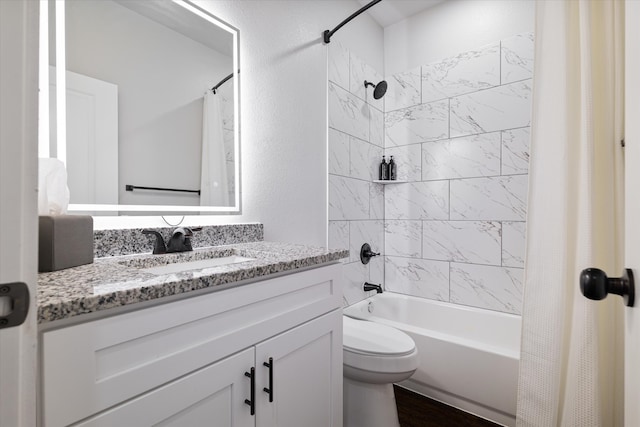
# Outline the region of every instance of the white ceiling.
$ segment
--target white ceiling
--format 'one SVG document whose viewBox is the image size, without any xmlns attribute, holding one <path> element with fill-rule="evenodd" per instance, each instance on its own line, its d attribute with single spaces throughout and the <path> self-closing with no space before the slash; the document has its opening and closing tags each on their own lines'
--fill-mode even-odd
<svg viewBox="0 0 640 427">
<path fill-rule="evenodd" d="M 426 9 L 434 6 L 445 0 L 383 0 L 366 11 L 383 27 L 383 28 L 396 23 Z M 363 6 L 369 3 L 371 0 L 357 0 Z"/>
<path fill-rule="evenodd" d="M 211 22 L 200 16 L 187 10 L 173 2 L 154 0 L 137 1 L 115 0 L 121 5 L 143 16 L 169 28 L 187 37 L 227 56 L 233 57 L 233 37 L 232 33 L 216 25 L 211 25 Z"/>
</svg>

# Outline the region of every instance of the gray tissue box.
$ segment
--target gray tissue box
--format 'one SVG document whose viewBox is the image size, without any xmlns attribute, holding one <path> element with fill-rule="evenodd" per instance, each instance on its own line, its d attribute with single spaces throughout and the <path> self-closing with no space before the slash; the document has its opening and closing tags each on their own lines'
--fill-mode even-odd
<svg viewBox="0 0 640 427">
<path fill-rule="evenodd" d="M 39 255 L 38 260 L 39 272 L 49 272 L 77 266 L 92 263 L 94 258 L 93 220 L 91 216 L 77 215 L 57 215 L 53 216 L 39 216 Z"/>
</svg>

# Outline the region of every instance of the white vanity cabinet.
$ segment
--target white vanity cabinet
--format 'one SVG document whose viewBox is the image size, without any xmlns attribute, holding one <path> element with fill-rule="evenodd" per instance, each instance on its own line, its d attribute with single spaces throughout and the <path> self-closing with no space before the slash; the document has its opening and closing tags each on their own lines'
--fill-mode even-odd
<svg viewBox="0 0 640 427">
<path fill-rule="evenodd" d="M 91 426 L 280 426 L 342 426 L 342 358 L 341 265 L 335 264 L 231 288 L 122 314 L 64 327 L 45 329 L 41 337 L 41 365 L 42 371 L 40 425 L 47 427 L 72 425 Z"/>
</svg>

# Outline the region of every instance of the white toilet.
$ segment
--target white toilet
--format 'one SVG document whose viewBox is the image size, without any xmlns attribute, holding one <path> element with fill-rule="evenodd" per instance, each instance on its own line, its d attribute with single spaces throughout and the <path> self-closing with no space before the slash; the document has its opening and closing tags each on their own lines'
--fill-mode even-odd
<svg viewBox="0 0 640 427">
<path fill-rule="evenodd" d="M 343 331 L 344 421 L 344 427 L 399 427 L 393 383 L 402 381 L 410 377 L 415 371 L 418 365 L 418 353 L 414 341 L 404 332 L 382 324 L 343 316 Z"/>
</svg>

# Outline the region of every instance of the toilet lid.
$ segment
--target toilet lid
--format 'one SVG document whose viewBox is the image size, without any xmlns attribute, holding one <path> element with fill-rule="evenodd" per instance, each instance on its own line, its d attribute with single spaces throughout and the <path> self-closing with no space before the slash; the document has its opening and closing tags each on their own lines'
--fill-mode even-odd
<svg viewBox="0 0 640 427">
<path fill-rule="evenodd" d="M 399 330 L 386 325 L 369 321 L 354 319 L 343 315 L 343 349 L 357 353 L 381 355 L 404 355 L 413 352 L 415 348 L 415 344 L 412 338 L 405 333 Z"/>
</svg>

